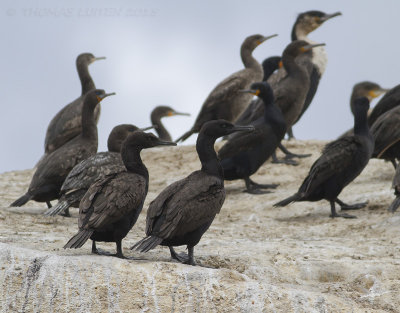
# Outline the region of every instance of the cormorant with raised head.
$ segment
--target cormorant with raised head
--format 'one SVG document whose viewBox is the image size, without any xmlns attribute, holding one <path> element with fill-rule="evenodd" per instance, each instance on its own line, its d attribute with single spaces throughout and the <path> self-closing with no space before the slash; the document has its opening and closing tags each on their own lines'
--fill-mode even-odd
<svg viewBox="0 0 400 313">
<path fill-rule="evenodd" d="M 321 45 L 320 47 L 316 48 L 296 59 L 296 62 L 306 68 L 309 76 L 309 85 L 306 97 L 303 104 L 302 110 L 294 123 L 298 121 L 310 104 L 315 94 L 319 84 L 320 79 L 325 70 L 327 62 L 326 51 Z M 338 12 L 331 14 L 327 14 L 323 12 L 313 10 L 315 11 L 309 11 L 299 14 L 293 26 L 291 36 L 291 41 L 303 40 L 311 44 L 315 44 L 315 42 L 308 38 L 308 34 L 320 27 L 323 23 L 332 18 L 342 14 Z M 268 82 L 271 86 L 275 93 L 275 85 L 279 83 L 287 74 L 286 69 L 280 69 L 268 79 Z M 258 102 L 258 105 L 251 108 L 247 108 L 243 114 L 247 116 L 253 115 L 252 120 L 255 120 L 263 115 L 263 106 L 261 102 Z M 239 117 L 240 124 L 243 125 L 249 124 L 251 120 Z M 289 138 L 293 138 L 293 133 L 290 126 L 288 124 L 288 130 Z M 249 114 L 246 110 L 250 110 L 254 112 L 253 114 Z"/>
<path fill-rule="evenodd" d="M 197 138 L 196 149 L 202 165 L 201 170 L 193 172 L 189 176 L 170 185 L 166 188 L 151 202 L 147 213 L 146 226 L 146 237 L 137 243 L 131 248 L 145 253 L 159 245 L 169 246 L 172 258 L 184 263 L 195 265 L 193 254 L 196 246 L 222 207 L 225 197 L 223 171 L 214 149 L 214 144 L 217 138 L 227 135 L 236 131 L 249 131 L 255 129 L 251 126 L 236 126 L 224 120 L 215 120 L 204 123 Z M 177 254 L 172 246 L 188 245 L 188 257 L 183 257 Z"/>
<path fill-rule="evenodd" d="M 110 133 L 107 143 L 108 147 L 108 152 L 99 152 L 77 164 L 71 171 L 66 178 L 61 188 L 59 200 L 57 204 L 44 213 L 46 215 L 53 216 L 63 212 L 62 216 L 70 216 L 69 211 L 69 207 L 79 207 L 79 203 L 86 192 L 93 183 L 98 180 L 103 178 L 108 175 L 125 171 L 126 169 L 121 157 L 121 147 L 124 140 L 132 133 L 137 130 L 147 130 L 154 127 L 149 127 L 141 129 L 131 124 L 122 124 L 114 127 Z"/>
<path fill-rule="evenodd" d="M 39 162 L 36 170 L 33 176 L 27 193 L 12 203 L 10 206 L 21 206 L 30 200 L 34 200 L 40 202 L 46 202 L 49 208 L 51 207 L 50 200 L 59 199 L 60 189 L 66 177 L 76 164 L 96 153 L 98 145 L 98 138 L 97 129 L 94 111 L 99 102 L 106 97 L 115 93 L 106 94 L 104 90 L 96 89 L 88 92 L 85 96 L 81 114 L 82 124 L 81 133 L 58 149 L 44 156 Z"/>
<path fill-rule="evenodd" d="M 318 201 L 322 199 L 329 200 L 331 207 L 331 217 L 355 218 L 355 216 L 343 213 L 337 214 L 335 207 L 335 202 L 339 204 L 342 210 L 359 209 L 365 206 L 368 203 L 360 203 L 352 205 L 348 205 L 339 200 L 338 196 L 344 187 L 354 180 L 362 171 L 367 164 L 372 154 L 374 147 L 374 142 L 367 123 L 367 112 L 369 108 L 369 102 L 367 98 L 363 97 L 357 99 L 354 103 L 354 135 L 338 139 L 326 145 L 320 157 L 315 161 L 310 170 L 308 175 L 303 182 L 298 191 L 292 196 L 273 205 L 276 206 L 285 206 L 292 202 L 301 201 Z"/>
<path fill-rule="evenodd" d="M 252 83 L 261 81 L 263 77 L 263 68 L 259 63 L 252 55 L 253 50 L 259 45 L 265 41 L 278 35 L 265 37 L 258 34 L 247 37 L 241 46 L 241 58 L 245 68 L 229 76 L 216 86 L 211 92 L 205 101 L 200 111 L 192 128 L 175 141 L 183 141 L 200 130 L 202 125 L 207 121 L 219 119 L 224 119 L 228 121 L 234 121 L 250 102 L 253 96 L 245 93 L 240 93 L 239 90 L 244 89 L 248 89 Z"/>
<path fill-rule="evenodd" d="M 151 121 L 152 125 L 154 125 L 159 138 L 163 140 L 172 141 L 172 139 L 169 133 L 164 126 L 161 121 L 161 118 L 165 117 L 169 117 L 178 115 L 185 116 L 191 116 L 189 115 L 191 114 L 178 112 L 168 106 L 156 106 L 151 113 Z"/>
<path fill-rule="evenodd" d="M 264 185 L 258 184 L 251 180 L 250 176 L 255 173 L 266 160 L 273 154 L 286 132 L 286 125 L 285 120 L 279 108 L 274 105 L 274 96 L 271 88 L 267 82 L 261 83 L 253 83 L 250 90 L 245 90 L 242 92 L 248 92 L 259 97 L 263 102 L 265 107 L 264 112 L 264 116 L 249 124 L 255 127 L 255 131 L 248 133 L 234 133 L 225 145 L 220 149 L 218 153 L 224 172 L 224 179 L 229 180 L 244 179 L 246 184 L 246 191 L 253 194 L 266 193 L 259 189 L 270 188 L 276 188 L 278 185 Z"/>
<path fill-rule="evenodd" d="M 140 150 L 163 145 L 177 145 L 174 143 L 161 140 L 153 134 L 139 131 L 134 131 L 124 142 L 121 149 L 121 156 L 127 171 L 110 174 L 92 184 L 82 199 L 79 206 L 79 232 L 68 241 L 64 248 L 80 248 L 90 238 L 92 241 L 92 253 L 100 254 L 96 246 L 96 241 L 111 242 L 115 242 L 117 249 L 116 257 L 124 258 L 121 245 L 122 240 L 132 228 L 136 221 L 141 211 L 148 191 L 149 173 L 140 156 Z"/>
<path fill-rule="evenodd" d="M 45 153 L 50 153 L 81 133 L 81 117 L 83 101 L 86 93 L 91 90 L 95 89 L 95 85 L 88 71 L 88 66 L 92 63 L 98 60 L 105 59 L 105 57 L 96 57 L 90 53 L 81 53 L 76 60 L 76 65 L 82 88 L 81 95 L 72 102 L 65 106 L 53 117 L 48 126 L 45 139 Z M 99 118 L 100 112 L 100 104 L 96 108 L 94 113 L 96 124 Z"/>
</svg>

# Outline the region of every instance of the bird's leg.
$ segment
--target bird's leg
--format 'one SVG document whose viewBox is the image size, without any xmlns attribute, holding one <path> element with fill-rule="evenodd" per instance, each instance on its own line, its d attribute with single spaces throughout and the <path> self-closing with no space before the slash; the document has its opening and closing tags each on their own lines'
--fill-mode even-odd
<svg viewBox="0 0 400 313">
<path fill-rule="evenodd" d="M 293 132 L 292 127 L 289 127 L 287 130 L 288 140 L 294 139 L 295 138 Z"/>
<path fill-rule="evenodd" d="M 58 215 L 60 215 L 66 217 L 71 217 L 69 210 L 69 208 L 66 208 L 63 212 Z"/>
<path fill-rule="evenodd" d="M 171 246 L 169 246 L 170 254 L 171 254 L 171 258 L 176 260 L 182 263 L 187 263 L 189 261 L 189 257 L 185 254 L 177 254 L 173 247 Z"/>
<path fill-rule="evenodd" d="M 52 208 L 51 202 L 50 201 L 46 201 L 47 206 L 48 208 Z"/>
<path fill-rule="evenodd" d="M 245 192 L 252 194 L 263 194 L 270 193 L 270 191 L 262 191 L 258 185 L 259 184 L 254 183 L 249 177 L 245 177 L 244 180 L 245 180 L 246 188 Z M 274 187 L 269 187 L 272 188 Z"/>
<path fill-rule="evenodd" d="M 390 160 L 393 165 L 396 171 L 397 165 L 396 160 L 394 159 L 392 159 Z"/>
<path fill-rule="evenodd" d="M 97 249 L 95 240 L 93 240 L 92 243 L 92 251 L 90 251 L 94 254 L 101 255 L 110 255 L 110 253 L 106 251 L 100 250 L 102 249 Z"/>
<path fill-rule="evenodd" d="M 337 213 L 335 207 L 335 201 L 330 201 L 331 209 L 331 213 L 330 217 L 332 218 L 336 217 L 351 218 L 358 218 L 355 216 L 344 213 L 340 213 L 342 214 Z"/>
<path fill-rule="evenodd" d="M 126 259 L 127 258 L 123 255 L 122 250 L 122 240 L 117 240 L 116 243 L 117 249 L 117 253 L 113 255 L 115 256 L 122 259 Z"/>
<path fill-rule="evenodd" d="M 296 166 L 298 165 L 298 162 L 295 161 L 291 159 L 285 159 L 279 160 L 277 157 L 275 151 L 272 155 L 272 163 L 280 164 L 278 163 L 284 164 Z"/>
<path fill-rule="evenodd" d="M 260 184 L 255 182 L 248 177 L 248 179 L 250 183 L 251 184 L 256 187 L 263 189 L 274 189 L 278 187 L 280 185 L 278 184 Z"/>
<path fill-rule="evenodd" d="M 186 264 L 190 265 L 195 266 L 196 264 L 194 260 L 194 247 L 192 246 L 187 246 L 188 250 L 188 256 L 189 258 L 187 263 Z"/>
<path fill-rule="evenodd" d="M 343 202 L 337 198 L 335 201 L 336 202 L 341 206 L 341 210 L 354 210 L 364 208 L 368 203 L 368 201 L 354 204 L 352 205 L 347 204 Z"/>
<path fill-rule="evenodd" d="M 285 159 L 290 159 L 294 157 L 301 158 L 305 158 L 311 156 L 311 154 L 295 154 L 291 152 L 282 145 L 282 143 L 279 143 L 278 146 L 280 150 L 284 153 L 286 154 Z"/>
</svg>

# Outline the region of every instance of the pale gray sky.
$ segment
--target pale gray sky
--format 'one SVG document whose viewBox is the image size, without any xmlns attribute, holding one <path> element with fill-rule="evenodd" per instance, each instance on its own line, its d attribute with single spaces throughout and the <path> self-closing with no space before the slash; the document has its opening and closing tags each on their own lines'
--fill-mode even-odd
<svg viewBox="0 0 400 313">
<path fill-rule="evenodd" d="M 192 113 L 191 117 L 173 117 L 164 121 L 174 139 L 190 128 L 204 100 L 215 85 L 227 76 L 243 67 L 239 54 L 240 45 L 246 36 L 257 33 L 266 35 L 279 34 L 256 49 L 254 55 L 260 62 L 270 55 L 279 55 L 289 42 L 291 29 L 298 14 L 308 10 L 319 10 L 329 13 L 341 11 L 344 15 L 330 20 L 309 36 L 316 42 L 325 42 L 329 61 L 315 98 L 308 111 L 293 130 L 298 139 L 333 139 L 353 124 L 349 108 L 349 98 L 353 84 L 369 79 L 385 87 L 392 87 L 400 83 L 398 76 L 400 48 L 398 42 L 400 1 L 319 1 L 315 0 L 247 1 L 230 0 L 216 1 L 73 1 L 4 1 L 0 3 L 0 32 L 2 40 L 1 75 L 1 90 L 0 141 L 2 148 L 0 155 L 0 172 L 32 168 L 42 155 L 45 132 L 50 119 L 64 106 L 80 95 L 81 88 L 75 67 L 76 56 L 83 52 L 90 52 L 97 56 L 106 56 L 107 60 L 96 62 L 89 67 L 97 87 L 118 94 L 103 101 L 99 125 L 99 151 L 106 151 L 106 140 L 113 126 L 124 123 L 146 126 L 150 124 L 150 112 L 157 104 L 167 104 L 180 111 Z M 194 143 L 196 137 L 192 136 L 187 142 Z"/>
</svg>

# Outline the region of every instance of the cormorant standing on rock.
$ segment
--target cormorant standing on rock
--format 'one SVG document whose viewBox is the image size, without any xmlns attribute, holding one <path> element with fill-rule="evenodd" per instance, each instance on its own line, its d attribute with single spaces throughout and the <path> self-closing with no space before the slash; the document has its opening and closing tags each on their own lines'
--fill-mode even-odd
<svg viewBox="0 0 400 313">
<path fill-rule="evenodd" d="M 317 201 L 323 199 L 329 200 L 331 207 L 331 217 L 336 217 L 355 218 L 355 216 L 344 214 L 337 214 L 335 207 L 335 202 L 339 204 L 342 210 L 359 209 L 365 206 L 368 203 L 361 203 L 352 205 L 348 205 L 339 200 L 338 197 L 343 188 L 355 179 L 360 174 L 367 164 L 372 154 L 374 147 L 374 142 L 367 123 L 367 112 L 369 108 L 369 102 L 367 98 L 363 97 L 357 99 L 354 103 L 355 118 L 354 129 L 354 135 L 338 139 L 326 145 L 320 157 L 315 161 L 297 193 L 286 199 L 273 205 L 276 206 L 285 206 L 292 202 L 299 201 Z"/>
<path fill-rule="evenodd" d="M 80 248 L 90 238 L 92 241 L 92 253 L 100 254 L 96 247 L 96 241 L 111 242 L 115 242 L 117 247 L 116 257 L 124 258 L 121 245 L 122 240 L 134 225 L 142 209 L 148 190 L 149 175 L 146 167 L 143 163 L 140 156 L 141 150 L 162 145 L 176 145 L 175 143 L 163 141 L 158 138 L 153 134 L 136 131 L 125 140 L 121 149 L 121 156 L 127 171 L 108 175 L 92 184 L 82 199 L 79 206 L 79 232 L 68 241 L 64 248 Z"/>
<path fill-rule="evenodd" d="M 40 202 L 46 202 L 49 208 L 51 207 L 50 201 L 59 198 L 60 189 L 65 179 L 74 166 L 85 159 L 96 153 L 98 144 L 97 128 L 94 114 L 95 106 L 106 97 L 115 93 L 107 94 L 102 90 L 97 89 L 87 92 L 85 97 L 81 115 L 82 123 L 81 134 L 69 141 L 58 149 L 44 156 L 39 162 L 36 170 L 33 176 L 27 193 L 15 201 L 9 206 L 21 206 L 30 200 L 34 200 Z"/>
<path fill-rule="evenodd" d="M 132 133 L 138 129 L 138 127 L 128 124 L 122 124 L 114 127 L 109 135 L 107 143 L 108 147 L 108 152 L 100 152 L 82 161 L 73 168 L 66 178 L 61 188 L 60 194 L 60 198 L 57 204 L 44 213 L 46 215 L 53 216 L 63 212 L 62 216 L 70 216 L 69 211 L 69 207 L 79 207 L 79 203 L 86 192 L 93 183 L 98 180 L 103 178 L 108 175 L 125 171 L 126 169 L 121 157 L 121 147 L 124 140 Z M 154 127 L 149 127 L 139 130 L 143 131 Z"/>
<path fill-rule="evenodd" d="M 246 38 L 241 47 L 241 56 L 245 69 L 239 71 L 229 76 L 215 87 L 211 92 L 205 101 L 197 117 L 194 125 L 191 129 L 176 140 L 176 142 L 183 141 L 190 137 L 193 133 L 197 133 L 205 122 L 218 119 L 224 119 L 228 121 L 234 121 L 250 102 L 253 96 L 245 93 L 240 93 L 239 90 L 248 89 L 252 83 L 261 81 L 263 77 L 263 68 L 252 55 L 253 50 L 259 45 L 265 41 L 278 35 L 265 37 L 258 34 Z"/>
<path fill-rule="evenodd" d="M 90 53 L 81 53 L 76 60 L 76 65 L 82 88 L 81 96 L 76 99 L 67 105 L 56 114 L 51 121 L 48 126 L 45 139 L 45 153 L 50 153 L 57 149 L 64 144 L 81 133 L 81 117 L 83 102 L 86 93 L 91 90 L 95 89 L 95 85 L 88 71 L 88 66 L 92 63 L 98 60 L 105 59 L 105 57 L 96 57 Z M 98 105 L 95 110 L 94 114 L 96 123 L 97 125 L 100 113 L 100 105 Z"/>
<path fill-rule="evenodd" d="M 196 149 L 202 165 L 201 170 L 193 172 L 189 176 L 170 185 L 166 188 L 151 202 L 147 213 L 146 226 L 146 237 L 137 243 L 131 248 L 142 252 L 146 252 L 160 245 L 169 247 L 172 258 L 187 264 L 196 265 L 193 256 L 195 246 L 210 226 L 215 217 L 219 213 L 225 198 L 223 171 L 214 149 L 214 144 L 217 138 L 230 134 L 236 131 L 245 131 L 254 130 L 253 126 L 236 126 L 224 120 L 215 120 L 204 123 L 197 138 Z M 172 247 L 181 245 L 187 245 L 188 251 L 188 257 L 178 255 Z"/>
<path fill-rule="evenodd" d="M 273 154 L 286 132 L 286 125 L 285 120 L 279 108 L 274 105 L 274 96 L 271 88 L 267 82 L 251 84 L 251 90 L 243 90 L 257 96 L 263 101 L 265 107 L 264 116 L 249 124 L 255 127 L 255 131 L 248 133 L 237 133 L 233 134 L 225 145 L 220 149 L 218 153 L 224 172 L 224 179 L 229 180 L 244 179 L 246 184 L 246 191 L 253 194 L 265 193 L 259 188 L 276 188 L 278 185 L 261 185 L 254 182 L 249 177 L 255 173 L 264 162 Z"/>
<path fill-rule="evenodd" d="M 175 110 L 168 106 L 156 106 L 151 113 L 151 121 L 152 125 L 155 125 L 155 129 L 160 139 L 168 141 L 172 141 L 172 139 L 169 133 L 164 126 L 161 121 L 161 118 L 165 117 L 169 117 L 179 115 L 186 116 L 190 116 L 190 114 L 186 113 L 176 112 Z"/>
</svg>

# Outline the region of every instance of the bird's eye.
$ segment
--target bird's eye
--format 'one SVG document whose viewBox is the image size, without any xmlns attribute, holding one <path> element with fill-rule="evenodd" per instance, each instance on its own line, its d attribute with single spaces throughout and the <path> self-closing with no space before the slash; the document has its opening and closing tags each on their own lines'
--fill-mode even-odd
<svg viewBox="0 0 400 313">
<path fill-rule="evenodd" d="M 95 91 L 96 96 L 97 95 L 101 95 L 102 94 L 101 91 Z"/>
</svg>

